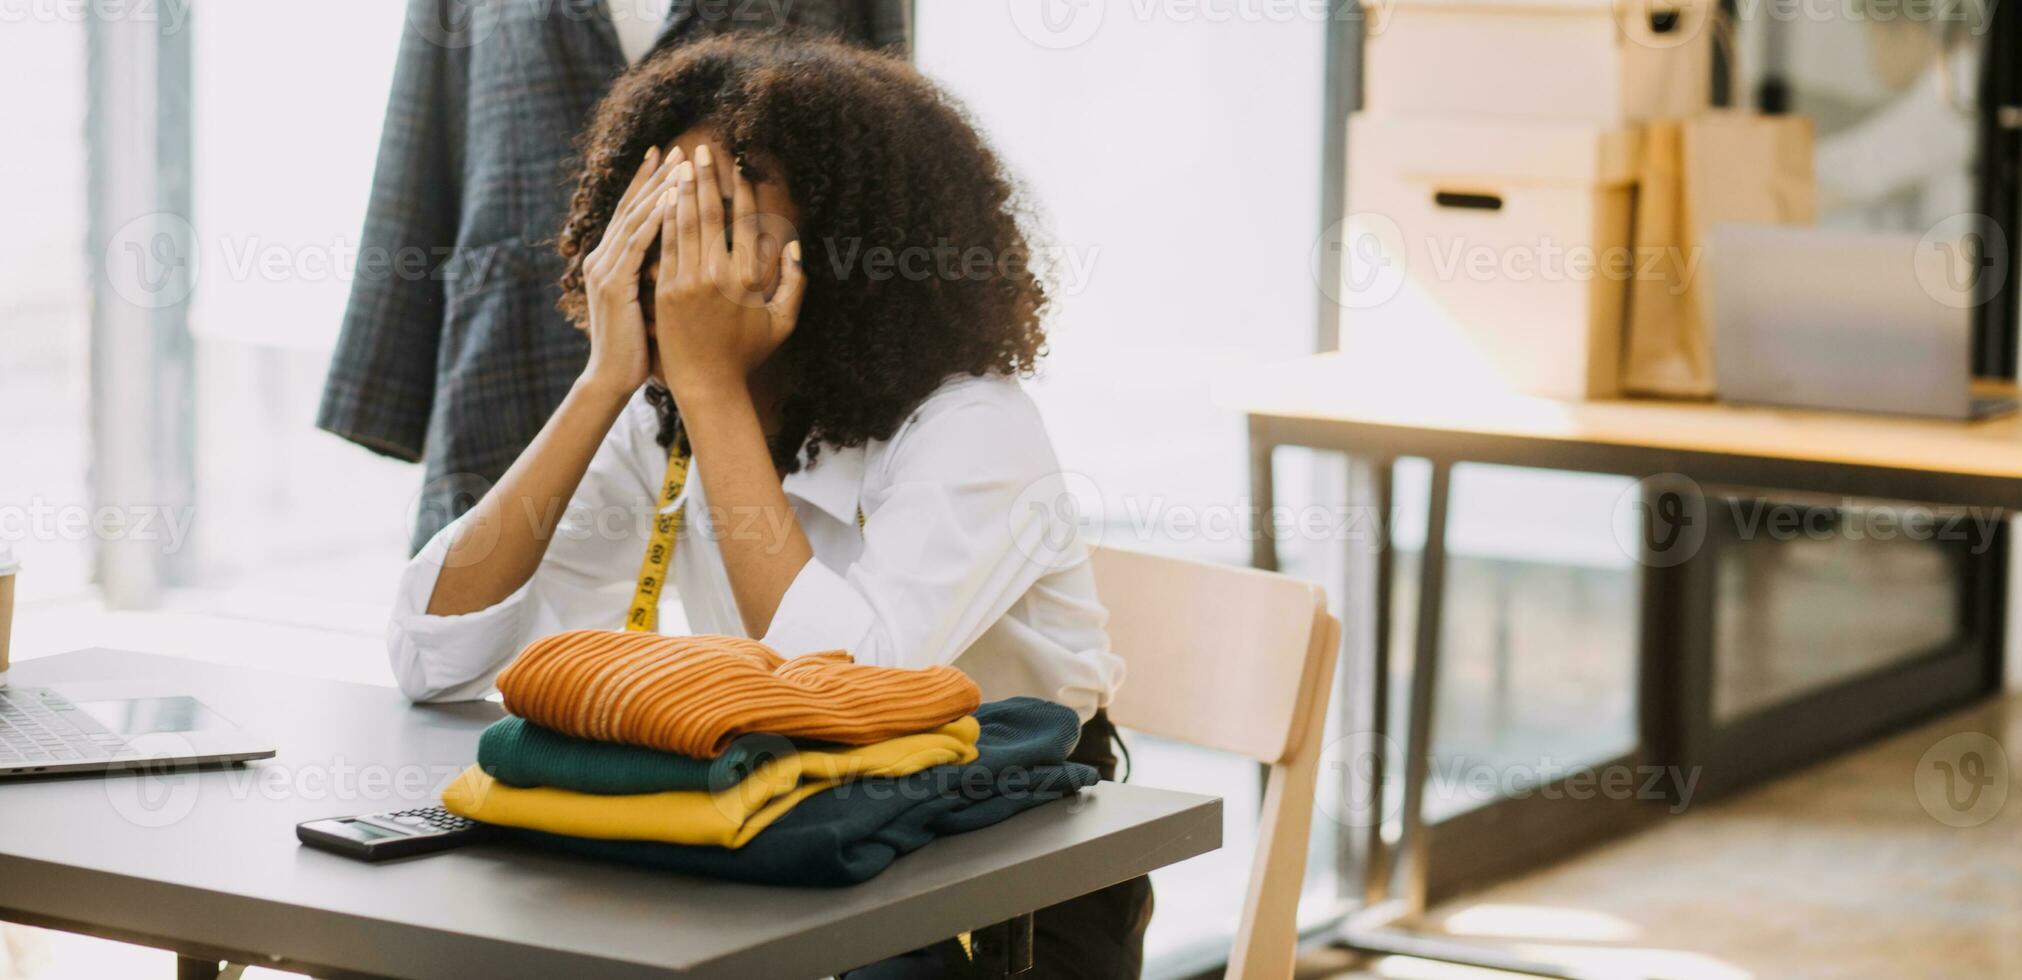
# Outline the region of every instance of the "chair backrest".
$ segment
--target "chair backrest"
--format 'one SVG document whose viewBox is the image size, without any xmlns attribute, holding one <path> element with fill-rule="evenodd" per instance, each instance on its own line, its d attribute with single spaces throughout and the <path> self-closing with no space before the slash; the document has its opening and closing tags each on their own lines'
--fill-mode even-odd
<svg viewBox="0 0 2022 980">
<path fill-rule="evenodd" d="M 1108 711 L 1117 725 L 1271 763 L 1294 751 L 1320 659 L 1333 657 L 1333 647 L 1315 647 L 1329 621 L 1322 589 L 1282 574 L 1107 548 L 1096 548 L 1092 558 L 1099 597 L 1108 609 L 1111 646 L 1126 661 L 1126 680 Z"/>
<path fill-rule="evenodd" d="M 1340 625 L 1327 613 L 1321 589 L 1279 574 L 1098 547 L 1092 557 L 1097 591 L 1110 612 L 1109 631 L 1112 647 L 1127 662 L 1124 683 L 1108 710 L 1117 725 L 1197 745 L 1244 755 L 1269 764 L 1250 879 L 1226 974 L 1230 980 L 1291 980 L 1297 954 L 1297 909 L 1304 877 L 1326 713 L 1337 659 Z"/>
</svg>

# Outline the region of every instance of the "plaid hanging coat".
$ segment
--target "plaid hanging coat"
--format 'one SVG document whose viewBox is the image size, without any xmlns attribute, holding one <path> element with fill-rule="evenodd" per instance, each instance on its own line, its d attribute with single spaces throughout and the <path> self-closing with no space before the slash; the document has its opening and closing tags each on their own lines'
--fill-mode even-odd
<svg viewBox="0 0 2022 980">
<path fill-rule="evenodd" d="M 588 343 L 556 310 L 561 262 L 553 243 L 566 213 L 576 135 L 612 82 L 627 66 L 604 0 L 409 0 L 349 302 L 318 413 L 317 426 L 385 455 L 425 464 L 412 545 L 415 550 L 483 495 L 538 432 L 585 364 Z M 905 53 L 909 48 L 910 0 L 673 0 L 658 46 L 709 33 L 784 29 L 835 34 L 865 45 Z"/>
</svg>

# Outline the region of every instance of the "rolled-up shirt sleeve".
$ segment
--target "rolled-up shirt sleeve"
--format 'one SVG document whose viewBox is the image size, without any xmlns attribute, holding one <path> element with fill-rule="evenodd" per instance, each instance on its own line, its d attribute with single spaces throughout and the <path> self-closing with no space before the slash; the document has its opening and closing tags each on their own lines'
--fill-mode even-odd
<svg viewBox="0 0 2022 980">
<path fill-rule="evenodd" d="M 1086 551 L 1071 527 L 1071 511 L 1059 507 L 1066 489 L 1037 409 L 1021 394 L 1011 396 L 929 407 L 897 436 L 883 472 L 866 479 L 864 543 L 861 557 L 840 571 L 811 558 L 789 586 L 763 640 L 786 656 L 843 648 L 861 663 L 908 668 L 952 663 L 1051 570 L 1080 562 Z"/>
<path fill-rule="evenodd" d="M 648 481 L 637 462 L 640 420 L 629 416 L 638 410 L 653 411 L 635 400 L 601 445 L 555 529 L 540 565 L 525 584 L 489 608 L 458 615 L 431 615 L 426 612 L 451 545 L 468 516 L 440 530 L 408 564 L 400 580 L 387 637 L 390 664 L 401 692 L 416 702 L 482 699 L 492 693 L 495 676 L 530 639 L 569 629 L 622 627 L 654 500 L 655 481 Z"/>
</svg>

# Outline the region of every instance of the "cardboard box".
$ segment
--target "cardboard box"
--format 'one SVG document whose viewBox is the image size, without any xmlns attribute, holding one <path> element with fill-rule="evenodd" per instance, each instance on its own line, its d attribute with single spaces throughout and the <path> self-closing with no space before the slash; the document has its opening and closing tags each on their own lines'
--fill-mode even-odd
<svg viewBox="0 0 2022 980">
<path fill-rule="evenodd" d="M 1376 114 L 1545 119 L 1610 124 L 1689 116 L 1709 106 L 1714 4 L 1711 0 L 1374 0 L 1369 8 L 1364 55 L 1365 108 Z"/>
<path fill-rule="evenodd" d="M 1405 119 L 1357 115 L 1349 127 L 1347 208 L 1338 243 L 1345 258 L 1336 296 L 1343 306 L 1342 346 L 1403 370 L 1429 370 L 1444 384 L 1568 399 L 1617 395 L 1628 283 L 1638 271 L 1631 245 L 1631 214 L 1640 136 L 1637 129 L 1574 124 Z"/>
</svg>

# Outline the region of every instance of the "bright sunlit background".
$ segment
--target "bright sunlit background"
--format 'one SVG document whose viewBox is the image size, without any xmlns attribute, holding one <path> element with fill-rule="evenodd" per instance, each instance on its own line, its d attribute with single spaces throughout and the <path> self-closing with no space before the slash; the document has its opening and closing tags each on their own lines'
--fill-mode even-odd
<svg viewBox="0 0 2022 980">
<path fill-rule="evenodd" d="M 0 237 L 0 532 L 25 558 L 15 650 L 21 658 L 103 643 L 389 684 L 381 640 L 391 586 L 403 562 L 419 473 L 314 429 L 312 419 L 349 284 L 403 9 L 401 0 L 195 0 L 192 216 L 202 252 L 190 311 L 196 371 L 193 507 L 170 516 L 173 577 L 147 609 L 107 609 L 95 584 L 93 516 L 102 505 L 145 509 L 149 502 L 92 500 L 89 324 L 94 256 L 86 255 L 85 24 L 60 16 L 13 19 L 0 28 L 0 205 L 9 233 Z M 920 3 L 916 60 L 967 105 L 1042 211 L 1045 238 L 1063 264 L 1049 366 L 1035 387 L 1066 464 L 1101 488 L 1105 541 L 1242 563 L 1249 547 L 1242 535 L 1176 531 L 1161 516 L 1247 506 L 1242 421 L 1212 406 L 1209 388 L 1224 371 L 1313 351 L 1320 306 L 1310 261 L 1320 229 L 1323 24 L 1303 19 L 1186 16 L 1196 5 L 1121 5 L 1085 43 L 1056 50 L 1016 32 L 998 3 Z M 1452 683 L 1441 693 L 1440 752 L 1486 759 L 1549 756 L 1566 764 L 1614 756 L 1633 740 L 1635 573 L 1608 530 L 1620 480 L 1476 466 L 1456 476 L 1448 608 Z M 1830 221 L 1906 225 L 1964 207 L 1968 124 L 1948 107 L 1964 55 L 1869 23 L 1810 24 L 1793 64 L 1800 106 L 1820 119 L 1820 181 Z M 1228 797 L 1225 849 L 1159 875 L 1151 954 L 1169 972 L 1225 946 L 1240 905 L 1258 791 L 1255 765 L 1138 739 L 1136 779 Z M 1740 554 L 1729 588 L 1761 588 L 1749 575 L 1780 577 L 1792 609 L 1834 604 L 1850 664 L 1873 663 L 1859 642 L 1874 632 L 1818 565 Z M 1281 504 L 1331 506 L 1343 500 L 1339 461 L 1288 453 L 1279 458 Z M 1339 825 L 1318 820 L 1308 887 L 1310 916 L 1332 915 L 1351 876 L 1334 844 Z M 1399 471 L 1400 611 L 1411 610 L 1410 563 L 1423 537 L 1423 468 L 1407 462 Z M 1353 541 L 1289 542 L 1288 567 L 1334 586 Z M 1754 667 L 1788 690 L 1816 682 L 1817 663 L 1778 665 L 1773 656 Z M 1866 614 L 1900 632 L 1945 603 L 1922 600 Z M 1908 547 L 1891 559 L 1905 576 L 1941 577 L 1942 562 Z M 50 958 L 39 978 L 94 976 L 82 956 Z"/>
</svg>

